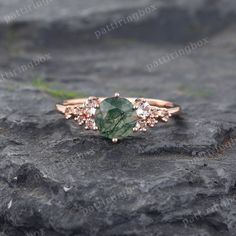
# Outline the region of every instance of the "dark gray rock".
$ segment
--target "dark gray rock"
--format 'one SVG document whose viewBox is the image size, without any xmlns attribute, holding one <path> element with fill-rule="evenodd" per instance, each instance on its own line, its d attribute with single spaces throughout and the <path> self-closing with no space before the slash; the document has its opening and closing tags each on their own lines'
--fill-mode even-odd
<svg viewBox="0 0 236 236">
<path fill-rule="evenodd" d="M 0 81 L 0 235 L 14 236 L 23 235 L 37 236 L 50 235 L 92 235 L 209 236 L 234 236 L 236 231 L 236 202 L 235 121 L 235 76 L 236 45 L 235 38 L 235 15 L 236 5 L 234 1 L 141 1 L 91 1 L 58 1 L 46 6 L 43 11 L 37 10 L 18 18 L 11 24 L 2 23 L 0 31 L 0 71 L 5 79 Z M 175 101 L 183 106 L 183 115 L 165 124 L 161 124 L 146 133 L 130 137 L 115 145 L 103 138 L 97 133 L 85 131 L 72 121 L 66 119 L 55 111 L 55 104 L 63 100 L 50 96 L 55 95 L 56 89 L 74 91 L 82 95 L 110 96 L 117 90 L 123 96 L 146 97 L 156 97 Z M 158 8 L 157 13 L 150 14 L 135 24 L 128 24 L 105 35 L 98 41 L 93 33 L 116 18 L 127 16 L 154 3 Z M 29 3 L 29 1 L 1 1 L 0 14 L 4 16 Z M 179 50 L 207 38 L 207 43 L 188 53 L 181 55 Z M 149 73 L 146 66 L 161 60 L 163 61 Z M 39 56 L 47 58 L 37 66 L 35 60 Z M 177 53 L 175 59 L 167 57 L 172 53 Z M 39 80 L 43 80 L 43 85 L 34 84 Z M 51 90 L 45 89 L 49 85 Z"/>
</svg>

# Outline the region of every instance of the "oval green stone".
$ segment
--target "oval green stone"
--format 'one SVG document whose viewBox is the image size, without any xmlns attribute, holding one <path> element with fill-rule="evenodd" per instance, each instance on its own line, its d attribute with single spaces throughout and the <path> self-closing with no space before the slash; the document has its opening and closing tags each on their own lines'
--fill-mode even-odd
<svg viewBox="0 0 236 236">
<path fill-rule="evenodd" d="M 134 128 L 137 121 L 137 117 L 136 112 L 133 108 L 133 107 L 132 103 L 128 100 L 124 98 L 114 97 L 110 97 L 112 98 L 107 98 L 101 102 L 100 107 L 97 109 L 96 114 L 95 122 L 102 136 L 111 139 L 113 138 L 122 139 L 126 137 L 132 133 Z"/>
</svg>

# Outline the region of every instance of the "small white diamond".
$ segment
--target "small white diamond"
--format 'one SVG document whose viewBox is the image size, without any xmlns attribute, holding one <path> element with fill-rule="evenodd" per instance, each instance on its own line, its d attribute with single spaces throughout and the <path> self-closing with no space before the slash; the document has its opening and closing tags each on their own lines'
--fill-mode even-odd
<svg viewBox="0 0 236 236">
<path fill-rule="evenodd" d="M 91 98 L 86 101 L 84 105 L 86 108 L 95 108 L 99 105 L 99 101 L 98 98 L 94 97 L 95 98 Z"/>
<path fill-rule="evenodd" d="M 143 104 L 142 102 L 138 108 L 137 108 L 136 112 L 139 118 L 140 117 L 144 119 L 147 118 L 150 114 L 150 107 L 149 103 L 145 102 Z"/>
<path fill-rule="evenodd" d="M 87 119 L 85 122 L 85 127 L 86 129 L 95 130 L 96 129 L 96 125 L 94 119 Z"/>
<path fill-rule="evenodd" d="M 147 122 L 146 124 L 145 120 L 140 120 L 138 121 L 137 122 L 135 127 L 137 130 L 141 130 L 147 126 Z"/>
<path fill-rule="evenodd" d="M 89 98 L 84 104 L 84 107 L 86 112 L 84 112 L 88 114 L 88 117 L 92 117 L 94 116 L 96 112 L 96 108 L 99 106 L 99 102 L 98 98 L 94 97 Z"/>
<path fill-rule="evenodd" d="M 93 108 L 88 109 L 88 113 L 92 114 L 90 115 L 95 115 L 96 111 L 96 108 L 92 107 Z"/>
</svg>

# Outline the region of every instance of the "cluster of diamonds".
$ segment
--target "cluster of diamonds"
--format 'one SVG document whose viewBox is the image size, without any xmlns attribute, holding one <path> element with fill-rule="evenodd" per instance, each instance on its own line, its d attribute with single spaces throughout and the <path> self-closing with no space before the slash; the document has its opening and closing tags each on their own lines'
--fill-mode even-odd
<svg viewBox="0 0 236 236">
<path fill-rule="evenodd" d="M 96 97 L 89 97 L 85 102 L 84 104 L 75 106 L 68 106 L 65 111 L 65 115 L 66 119 L 68 119 L 73 118 L 80 126 L 84 125 L 86 130 L 96 130 L 98 129 L 95 123 L 95 116 L 96 110 L 99 106 L 99 99 Z"/>
<path fill-rule="evenodd" d="M 170 112 L 165 108 L 154 107 L 149 104 L 145 99 L 141 98 L 137 98 L 134 103 L 134 110 L 135 108 L 137 114 L 138 120 L 134 129 L 134 131 L 144 131 L 144 133 L 147 129 L 147 127 L 154 127 L 159 121 L 163 122 L 167 122 L 171 116 Z"/>
</svg>

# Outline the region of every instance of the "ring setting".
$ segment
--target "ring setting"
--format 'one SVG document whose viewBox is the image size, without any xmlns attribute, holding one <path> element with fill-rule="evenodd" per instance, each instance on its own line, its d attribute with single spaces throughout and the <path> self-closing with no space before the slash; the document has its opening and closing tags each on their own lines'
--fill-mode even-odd
<svg viewBox="0 0 236 236">
<path fill-rule="evenodd" d="M 87 130 L 99 131 L 102 136 L 106 138 L 111 139 L 113 143 L 117 143 L 120 140 L 125 138 L 135 132 L 146 132 L 148 127 L 152 128 L 159 122 L 166 122 L 174 115 L 179 114 L 181 110 L 180 106 L 164 100 L 139 98 L 121 98 L 118 92 L 112 97 L 93 97 L 77 99 L 65 100 L 62 105 L 58 104 L 57 106 L 57 110 L 65 115 L 66 119 L 73 119 Z"/>
</svg>

